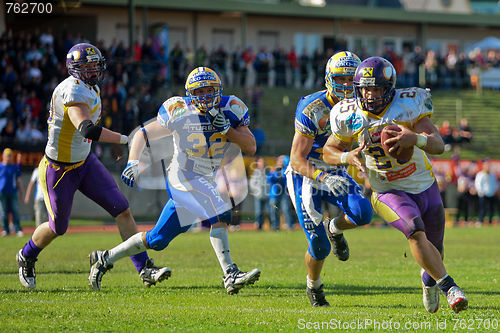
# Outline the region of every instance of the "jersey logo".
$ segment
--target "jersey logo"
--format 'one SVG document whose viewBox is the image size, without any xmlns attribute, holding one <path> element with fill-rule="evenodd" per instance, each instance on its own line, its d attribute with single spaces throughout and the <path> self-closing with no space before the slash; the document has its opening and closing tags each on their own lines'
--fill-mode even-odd
<svg viewBox="0 0 500 333">
<path fill-rule="evenodd" d="M 347 120 L 347 127 L 355 131 L 359 130 L 362 127 L 363 121 L 362 117 L 355 113 L 352 113 Z"/>
<path fill-rule="evenodd" d="M 329 115 L 330 114 L 326 114 L 322 116 L 318 122 L 319 127 L 321 131 L 325 131 L 330 130 Z"/>
<path fill-rule="evenodd" d="M 372 77 L 373 75 L 373 67 L 364 67 L 363 70 L 363 75 L 361 76 L 366 77 Z"/>
<path fill-rule="evenodd" d="M 432 111 L 433 107 L 433 105 L 432 101 L 430 97 L 427 97 L 424 102 L 425 107 L 430 111 Z"/>
</svg>

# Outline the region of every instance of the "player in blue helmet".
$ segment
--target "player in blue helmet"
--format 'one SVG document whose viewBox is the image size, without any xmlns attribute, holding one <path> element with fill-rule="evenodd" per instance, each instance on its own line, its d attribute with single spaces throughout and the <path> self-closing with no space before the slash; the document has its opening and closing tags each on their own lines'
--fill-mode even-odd
<svg viewBox="0 0 500 333">
<path fill-rule="evenodd" d="M 222 96 L 220 79 L 214 71 L 206 67 L 198 67 L 191 72 L 186 83 L 186 97 L 175 96 L 164 102 L 159 110 L 157 118 L 135 134 L 131 145 L 128 164 L 122 174 L 122 179 L 128 186 L 135 187 L 139 173 L 139 158 L 149 141 L 172 135 L 174 144 L 174 155 L 168 169 L 167 191 L 169 198 L 153 229 L 144 233 L 138 233 L 109 251 L 93 251 L 89 280 L 96 290 L 100 288 L 102 276 L 120 258 L 149 248 L 159 251 L 167 247 L 174 238 L 188 230 L 192 224 L 200 220 L 210 222 L 210 240 L 224 274 L 223 279 L 224 287 L 229 294 L 236 294 L 241 288 L 258 280 L 261 272 L 257 269 L 242 273 L 232 261 L 230 253 L 227 228 L 231 218 L 231 211 L 234 201 L 229 204 L 218 190 L 215 178 L 218 171 L 224 172 L 223 164 L 228 156 L 234 155 L 234 148 L 253 156 L 256 149 L 255 139 L 248 128 L 249 122 L 248 110 L 245 104 L 235 96 Z"/>
<path fill-rule="evenodd" d="M 295 118 L 295 132 L 291 150 L 289 166 L 286 171 L 288 192 L 308 241 L 308 249 L 305 255 L 305 262 L 307 270 L 307 295 L 313 307 L 329 306 L 324 293 L 320 275 L 324 261 L 329 254 L 332 246 L 337 259 L 344 261 L 349 258 L 349 248 L 342 231 L 370 223 L 373 214 L 369 200 L 364 197 L 361 189 L 350 176 L 344 166 L 328 166 L 322 159 L 323 146 L 331 133 L 329 117 L 331 108 L 341 100 L 353 96 L 353 77 L 360 60 L 356 55 L 348 51 L 342 51 L 333 55 L 327 64 L 325 80 L 327 89 L 304 97 L 298 102 Z M 338 206 L 342 213 L 334 219 L 323 219 L 322 200 Z"/>
<path fill-rule="evenodd" d="M 375 211 L 389 224 L 403 233 L 408 240 L 412 254 L 421 268 L 423 303 L 426 310 L 433 313 L 439 310 L 439 291 L 444 293 L 451 308 L 456 312 L 464 310 L 468 307 L 468 301 L 464 293 L 447 273 L 442 260 L 445 219 L 444 209 L 430 161 L 426 154 L 441 154 L 444 150 L 444 145 L 440 134 L 430 119 L 433 113 L 433 109 L 430 92 L 420 88 L 395 89 L 396 71 L 390 62 L 380 57 L 372 57 L 363 61 L 358 67 L 354 77 L 355 99 L 347 99 L 338 104 L 332 109 L 331 118 L 332 134 L 325 145 L 324 160 L 333 165 L 346 162 L 364 171 L 364 167 L 359 158 L 359 148 L 345 153 L 356 139 L 362 148 L 368 176 L 373 192 L 371 200 Z M 388 152 L 400 151 L 409 148 L 413 149 L 413 156 L 408 160 L 402 161 L 395 158 L 386 152 L 381 143 L 381 134 L 384 127 L 395 122 L 401 131 L 387 131 L 391 137 L 383 143 L 391 147 Z"/>
</svg>

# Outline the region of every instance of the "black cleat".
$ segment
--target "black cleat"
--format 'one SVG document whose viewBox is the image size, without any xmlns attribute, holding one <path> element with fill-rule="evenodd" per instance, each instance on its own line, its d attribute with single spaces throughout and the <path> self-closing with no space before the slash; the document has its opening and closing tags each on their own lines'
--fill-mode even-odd
<svg viewBox="0 0 500 333">
<path fill-rule="evenodd" d="M 329 225 L 333 220 L 326 219 L 323 223 L 326 232 L 331 244 L 332 244 L 334 254 L 339 260 L 343 261 L 347 261 L 349 258 L 349 249 L 348 244 L 343 234 L 332 234 L 329 229 Z"/>
<path fill-rule="evenodd" d="M 306 293 L 311 303 L 312 307 L 329 307 L 330 305 L 328 301 L 326 300 L 324 291 L 323 290 L 323 284 L 321 284 L 319 288 L 316 289 L 312 288 L 306 288 Z"/>
</svg>

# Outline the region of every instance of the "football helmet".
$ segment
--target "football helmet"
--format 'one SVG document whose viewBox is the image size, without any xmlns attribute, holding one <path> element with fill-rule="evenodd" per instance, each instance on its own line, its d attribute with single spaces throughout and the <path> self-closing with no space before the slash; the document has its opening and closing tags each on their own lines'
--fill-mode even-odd
<svg viewBox="0 0 500 333">
<path fill-rule="evenodd" d="M 99 49 L 93 45 L 88 43 L 80 43 L 75 45 L 68 51 L 66 59 L 66 65 L 69 74 L 89 85 L 93 86 L 100 83 L 104 76 L 104 72 L 106 69 L 106 62 Z"/>
<path fill-rule="evenodd" d="M 191 72 L 188 76 L 185 84 L 186 94 L 197 109 L 203 112 L 206 112 L 218 106 L 221 101 L 222 93 L 222 84 L 220 79 L 215 71 L 207 67 L 198 67 Z M 194 95 L 193 93 L 196 89 L 205 87 L 214 87 L 214 93 L 202 95 Z"/>
<path fill-rule="evenodd" d="M 395 93 L 396 77 L 396 71 L 392 64 L 387 60 L 381 57 L 370 57 L 361 62 L 361 63 L 357 68 L 354 78 L 354 92 L 358 106 L 371 113 L 378 114 L 390 103 Z M 362 87 L 380 87 L 384 88 L 382 95 L 380 97 L 370 98 L 364 98 L 362 94 Z"/>
<path fill-rule="evenodd" d="M 351 52 L 347 51 L 343 51 L 335 54 L 328 60 L 325 73 L 325 84 L 329 93 L 336 96 L 341 99 L 353 97 L 353 86 L 346 86 L 335 82 L 335 77 L 342 76 L 348 76 L 353 77 L 357 67 L 361 62 L 358 56 Z"/>
</svg>

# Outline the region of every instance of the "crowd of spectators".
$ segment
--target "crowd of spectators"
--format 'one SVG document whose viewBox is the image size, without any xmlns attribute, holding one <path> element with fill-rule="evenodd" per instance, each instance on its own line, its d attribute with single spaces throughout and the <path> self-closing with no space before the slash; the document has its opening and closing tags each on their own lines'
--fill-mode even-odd
<svg viewBox="0 0 500 333">
<path fill-rule="evenodd" d="M 102 42 L 95 43 L 106 57 L 108 68 L 101 90 L 103 109 L 102 119 L 105 126 L 127 134 L 139 123 L 154 118 L 158 105 L 173 94 L 184 94 L 182 87 L 187 74 L 196 66 L 209 66 L 219 73 L 225 86 L 243 86 L 247 88 L 244 98 L 246 103 L 253 107 L 256 119 L 264 86 L 275 86 L 305 88 L 319 88 L 323 86 L 325 64 L 335 50 L 329 49 L 324 52 L 316 51 L 311 55 L 304 50 L 298 51 L 294 47 L 269 50 L 264 47 L 257 50 L 250 46 L 244 49 L 226 50 L 223 45 L 216 46 L 210 51 L 203 45 L 196 50 L 182 48 L 177 43 L 167 55 L 157 39 L 149 38 L 143 43 L 136 42 L 131 50 L 125 46 L 124 41 L 113 40 L 109 46 Z M 0 136 L 3 142 L 13 141 L 31 143 L 44 142 L 47 134 L 46 118 L 52 92 L 56 85 L 66 77 L 65 59 L 67 51 L 76 43 L 86 41 L 82 35 L 74 36 L 66 32 L 41 31 L 34 29 L 32 33 L 22 32 L 14 35 L 9 31 L 0 36 Z M 467 55 L 452 49 L 446 54 L 440 55 L 431 50 L 425 51 L 417 46 L 412 50 L 406 46 L 402 54 L 397 54 L 388 46 L 379 54 L 392 62 L 399 74 L 398 81 L 399 86 L 418 85 L 419 71 L 425 70 L 426 86 L 441 88 L 465 88 L 471 85 L 468 67 L 473 66 L 500 66 L 500 52 L 490 51 L 485 55 L 475 50 Z M 362 59 L 372 55 L 356 50 Z"/>
<path fill-rule="evenodd" d="M 494 170 L 492 161 L 488 158 L 478 161 L 472 161 L 469 163 L 461 163 L 455 153 L 451 160 L 451 167 L 445 168 L 441 165 L 434 165 L 434 170 L 445 208 L 455 207 L 456 211 L 454 218 L 454 222 L 455 226 L 462 225 L 474 225 L 479 227 L 486 223 L 492 224 L 495 215 L 500 216 L 500 207 L 499 174 Z M 447 195 L 450 191 L 452 195 Z M 454 190 L 456 187 L 456 194 Z"/>
</svg>

